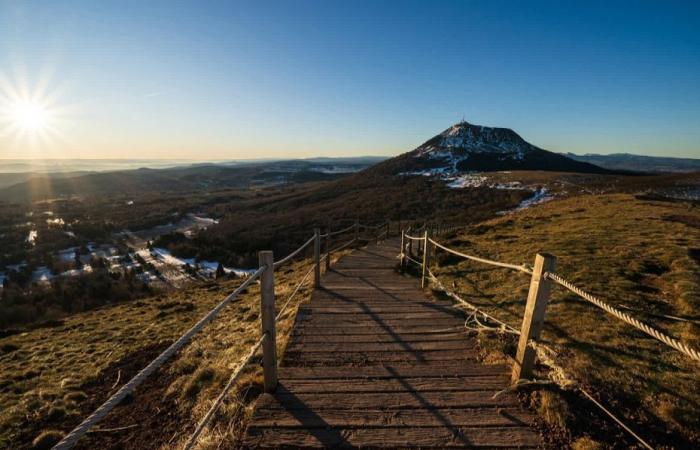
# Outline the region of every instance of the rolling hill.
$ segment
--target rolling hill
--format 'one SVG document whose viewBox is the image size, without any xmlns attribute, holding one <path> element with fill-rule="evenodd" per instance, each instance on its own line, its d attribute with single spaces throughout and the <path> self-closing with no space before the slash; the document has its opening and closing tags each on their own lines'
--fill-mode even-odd
<svg viewBox="0 0 700 450">
<path fill-rule="evenodd" d="M 651 156 L 620 153 L 606 155 L 592 154 L 577 155 L 572 153 L 563 154 L 572 159 L 593 164 L 612 170 L 623 170 L 649 172 L 679 172 L 677 173 L 687 172 L 700 171 L 700 159 Z"/>
</svg>

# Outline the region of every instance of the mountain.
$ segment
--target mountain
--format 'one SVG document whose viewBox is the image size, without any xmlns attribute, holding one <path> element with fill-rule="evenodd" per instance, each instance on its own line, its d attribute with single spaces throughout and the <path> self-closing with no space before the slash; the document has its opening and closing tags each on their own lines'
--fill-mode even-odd
<svg viewBox="0 0 700 450">
<path fill-rule="evenodd" d="M 675 172 L 679 173 L 686 172 L 700 171 L 700 159 L 686 158 L 662 157 L 637 155 L 626 153 L 608 154 L 610 155 L 590 154 L 578 155 L 571 153 L 565 153 L 564 155 L 572 159 L 593 164 L 612 170 L 623 170 L 649 172 Z"/>
<path fill-rule="evenodd" d="M 466 171 L 538 170 L 589 173 L 611 173 L 611 171 L 587 162 L 577 161 L 566 156 L 539 148 L 527 142 L 511 129 L 480 126 L 463 121 L 452 126 L 412 151 L 378 165 L 394 174 L 412 172 L 452 173 Z"/>
</svg>

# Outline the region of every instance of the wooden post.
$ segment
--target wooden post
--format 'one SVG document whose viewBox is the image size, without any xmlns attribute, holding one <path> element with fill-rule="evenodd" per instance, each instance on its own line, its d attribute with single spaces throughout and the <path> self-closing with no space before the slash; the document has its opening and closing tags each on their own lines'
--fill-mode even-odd
<svg viewBox="0 0 700 450">
<path fill-rule="evenodd" d="M 261 301 L 260 308 L 262 332 L 265 336 L 262 347 L 263 353 L 264 389 L 265 393 L 271 393 L 275 391 L 277 383 L 276 327 L 275 318 L 276 314 L 275 305 L 274 278 L 274 270 L 273 266 L 274 260 L 272 251 L 259 251 L 259 263 L 260 267 L 266 266 L 260 278 Z"/>
<path fill-rule="evenodd" d="M 314 286 L 319 288 L 320 284 L 320 250 L 321 246 L 320 239 L 320 228 L 314 228 L 314 265 L 315 263 L 314 270 Z"/>
<path fill-rule="evenodd" d="M 421 286 L 423 289 L 426 285 L 427 272 L 429 268 L 430 260 L 430 252 L 428 248 L 428 240 L 431 235 L 428 228 L 424 233 L 423 244 L 423 258 L 422 273 Z"/>
<path fill-rule="evenodd" d="M 407 244 L 408 248 L 407 254 L 409 257 L 412 256 L 413 252 L 413 240 L 407 238 L 408 242 Z M 411 228 L 410 225 L 406 233 L 410 232 Z"/>
<path fill-rule="evenodd" d="M 331 254 L 331 244 L 332 246 L 331 237 L 331 228 L 329 225 L 327 229 L 326 248 L 326 255 L 325 266 L 326 270 L 329 270 L 330 266 Z"/>
<path fill-rule="evenodd" d="M 555 268 L 556 258 L 548 254 L 537 254 L 534 267 L 527 299 L 515 361 L 512 373 L 512 381 L 516 382 L 520 379 L 528 379 L 532 377 L 532 370 L 536 354 L 536 350 L 528 345 L 529 340 L 538 341 L 543 326 L 546 307 L 549 299 L 551 282 L 543 277 L 545 272 L 553 272 Z"/>
<path fill-rule="evenodd" d="M 405 252 L 406 248 L 405 243 L 405 234 L 404 230 L 401 230 L 401 234 L 400 253 L 400 270 L 403 271 L 405 266 Z"/>
</svg>

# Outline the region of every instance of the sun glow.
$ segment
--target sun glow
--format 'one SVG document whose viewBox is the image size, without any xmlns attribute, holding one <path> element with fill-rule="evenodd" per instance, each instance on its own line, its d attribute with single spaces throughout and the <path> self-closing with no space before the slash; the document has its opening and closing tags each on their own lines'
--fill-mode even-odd
<svg viewBox="0 0 700 450">
<path fill-rule="evenodd" d="M 16 127 L 20 130 L 27 133 L 36 133 L 44 131 L 50 125 L 51 117 L 51 112 L 47 107 L 36 101 L 21 101 L 11 106 L 10 116 Z"/>
<path fill-rule="evenodd" d="M 48 81 L 45 77 L 40 77 L 40 81 L 31 87 L 26 77 L 17 76 L 14 82 L 0 72 L 0 146 L 4 138 L 6 148 L 24 149 L 30 152 L 27 156 L 36 157 L 59 156 L 52 154 L 57 142 L 66 140 L 61 132 L 65 128 L 68 110 L 65 106 L 58 106 L 58 95 L 56 91 L 51 92 L 47 91 Z"/>
</svg>

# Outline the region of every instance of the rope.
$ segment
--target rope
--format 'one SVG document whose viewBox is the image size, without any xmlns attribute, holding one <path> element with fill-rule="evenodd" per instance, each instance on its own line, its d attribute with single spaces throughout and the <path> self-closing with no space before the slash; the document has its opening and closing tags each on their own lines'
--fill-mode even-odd
<svg viewBox="0 0 700 450">
<path fill-rule="evenodd" d="M 461 298 L 458 294 L 447 289 L 433 273 L 428 268 L 427 272 L 430 277 L 435 283 L 439 289 L 447 295 L 468 308 L 473 312 L 482 314 L 485 317 L 499 324 L 504 329 L 519 335 L 520 331 L 511 326 L 506 323 L 483 311 L 474 305 Z"/>
<path fill-rule="evenodd" d="M 66 450 L 72 448 L 87 431 L 104 417 L 128 395 L 156 370 L 162 366 L 167 360 L 187 343 L 197 333 L 215 317 L 241 292 L 250 284 L 262 274 L 267 267 L 263 266 L 253 273 L 250 277 L 177 340 L 123 386 L 88 417 L 53 447 L 53 450 Z"/>
<path fill-rule="evenodd" d="M 404 257 L 409 261 L 422 266 L 422 263 L 412 258 L 405 254 L 404 253 Z"/>
<path fill-rule="evenodd" d="M 242 372 L 243 368 L 247 365 L 261 346 L 267 336 L 266 332 L 253 346 L 249 352 L 239 364 L 222 391 L 216 399 L 208 411 L 198 425 L 185 446 L 184 445 L 184 450 L 191 450 L 196 443 L 201 433 L 209 424 L 215 413 L 219 408 L 227 394 Z"/>
<path fill-rule="evenodd" d="M 295 256 L 298 254 L 314 241 L 316 237 L 314 236 L 313 236 L 301 246 L 297 249 L 282 259 L 273 263 L 273 267 L 276 269 L 290 260 Z"/>
<path fill-rule="evenodd" d="M 552 349 L 531 339 L 527 344 L 535 349 L 540 360 L 551 369 L 549 373 L 550 379 L 556 384 L 565 388 L 575 383 L 564 371 L 561 367 L 554 362 L 553 357 L 549 354 L 555 354 Z M 446 289 L 429 269 L 428 273 L 431 278 L 444 293 L 471 309 L 475 318 L 477 312 L 500 324 L 514 334 L 520 335 L 520 331 L 484 312 L 480 310 L 475 306 L 464 300 L 455 293 Z M 579 386 L 578 390 L 584 394 L 589 400 L 617 423 L 641 444 L 648 449 L 653 450 L 652 447 L 599 402 L 592 397 L 589 393 Z M 531 384 L 546 384 L 546 382 L 541 380 L 519 380 L 504 390 L 496 393 L 495 397 L 508 390 Z"/>
<path fill-rule="evenodd" d="M 645 441 L 606 408 L 593 397 L 592 395 L 582 388 L 579 387 L 578 390 L 603 411 L 616 422 L 625 430 L 631 435 L 637 439 L 643 446 L 649 450 L 654 450 L 652 446 Z"/>
<path fill-rule="evenodd" d="M 332 236 L 333 236 L 347 232 L 351 230 L 356 226 L 353 224 L 346 228 L 336 231 L 328 233 L 326 234 Z"/>
<path fill-rule="evenodd" d="M 667 335 L 647 324 L 627 314 L 586 292 L 560 277 L 554 273 L 546 272 L 545 277 L 554 281 L 565 288 L 623 321 L 627 323 L 691 358 L 700 362 L 700 352 L 681 342 L 674 338 Z"/>
<path fill-rule="evenodd" d="M 505 263 L 469 255 L 456 251 L 444 246 L 430 238 L 427 240 L 437 247 L 449 253 L 471 260 L 487 264 L 505 268 L 513 269 L 531 275 L 532 271 L 525 265 L 517 265 L 513 264 Z"/>
<path fill-rule="evenodd" d="M 280 318 L 289 304 L 292 299 L 299 290 L 306 280 L 316 267 L 316 264 L 313 264 L 309 270 L 304 276 L 301 281 L 297 284 L 294 290 L 276 316 L 275 321 L 279 321 Z"/>
<path fill-rule="evenodd" d="M 419 237 L 411 236 L 406 234 L 404 235 L 407 239 L 414 240 L 424 240 L 424 237 Z"/>
</svg>

